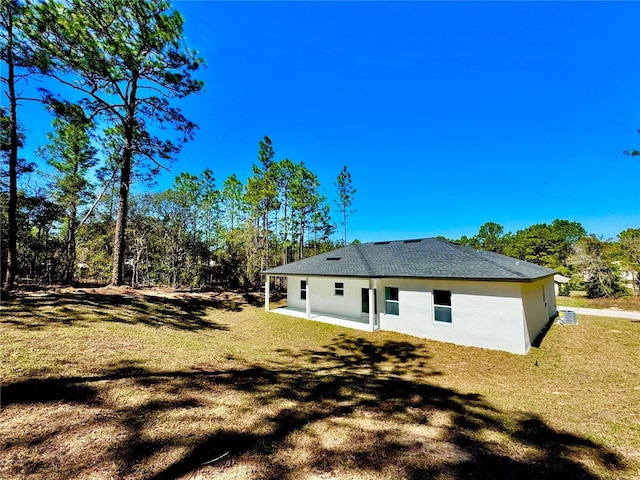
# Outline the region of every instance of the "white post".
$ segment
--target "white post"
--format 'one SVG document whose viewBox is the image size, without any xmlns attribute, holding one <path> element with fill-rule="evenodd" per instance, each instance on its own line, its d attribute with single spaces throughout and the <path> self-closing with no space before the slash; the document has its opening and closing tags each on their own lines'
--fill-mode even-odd
<svg viewBox="0 0 640 480">
<path fill-rule="evenodd" d="M 270 307 L 270 276 L 266 274 L 265 289 L 265 311 L 269 311 Z"/>
<path fill-rule="evenodd" d="M 310 296 L 310 291 L 309 278 L 307 277 L 305 278 L 306 286 L 306 316 L 309 320 L 311 317 Z"/>
<path fill-rule="evenodd" d="M 377 292 L 377 279 L 373 279 L 373 290 L 374 296 L 373 301 L 374 309 L 373 307 L 374 317 L 374 330 L 380 328 L 379 320 L 379 316 L 376 312 L 377 310 L 376 297 L 375 293 Z M 371 312 L 371 307 L 370 310 Z"/>
<path fill-rule="evenodd" d="M 372 333 L 375 329 L 375 300 L 374 293 L 373 282 L 370 278 L 369 283 L 368 295 L 369 311 L 369 329 Z"/>
</svg>

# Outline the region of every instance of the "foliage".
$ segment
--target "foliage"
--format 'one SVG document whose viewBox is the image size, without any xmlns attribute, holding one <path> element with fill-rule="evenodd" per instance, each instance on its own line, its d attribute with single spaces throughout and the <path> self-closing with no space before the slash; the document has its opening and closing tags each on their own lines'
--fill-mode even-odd
<svg viewBox="0 0 640 480">
<path fill-rule="evenodd" d="M 347 245 L 347 217 L 356 211 L 350 209 L 353 203 L 356 190 L 352 185 L 352 179 L 350 173 L 345 165 L 337 178 L 335 184 L 338 194 L 338 198 L 336 202 L 342 215 L 342 221 L 344 228 L 344 245 Z"/>
<path fill-rule="evenodd" d="M 619 242 L 621 249 L 621 264 L 632 273 L 636 289 L 640 291 L 640 228 L 629 228 L 619 234 Z"/>
<path fill-rule="evenodd" d="M 569 260 L 571 264 L 577 267 L 584 273 L 585 279 L 585 287 L 589 298 L 612 297 L 629 294 L 622 283 L 619 270 L 616 265 L 612 262 L 608 250 L 608 246 L 607 242 L 603 242 L 594 235 L 590 235 L 579 240 L 574 247 L 574 253 Z"/>
<path fill-rule="evenodd" d="M 62 233 L 65 238 L 66 254 L 63 261 L 64 267 L 63 282 L 67 284 L 73 283 L 76 267 L 76 237 L 80 222 L 80 208 L 88 202 L 88 196 L 91 191 L 92 184 L 87 178 L 88 172 L 96 163 L 96 150 L 92 145 L 92 136 L 90 132 L 94 126 L 93 122 L 86 117 L 82 108 L 78 105 L 53 100 L 49 103 L 56 116 L 53 122 L 54 132 L 47 135 L 51 143 L 40 149 L 39 152 L 56 171 L 52 187 L 55 193 L 54 197 L 57 201 L 66 211 L 66 218 Z"/>
<path fill-rule="evenodd" d="M 114 259 L 112 283 L 119 286 L 123 279 L 126 225 L 128 212 L 128 198 L 132 171 L 146 161 L 150 161 L 151 172 L 156 172 L 162 161 L 171 161 L 180 150 L 181 144 L 191 138 L 196 128 L 168 99 L 183 98 L 202 89 L 202 82 L 192 78 L 192 73 L 200 67 L 202 60 L 186 47 L 182 38 L 183 18 L 164 1 L 141 0 L 134 2 L 127 0 L 72 0 L 69 4 L 48 0 L 36 6 L 30 36 L 42 51 L 44 61 L 39 64 L 41 71 L 82 95 L 81 104 L 89 113 L 91 118 L 99 115 L 109 127 L 105 133 L 120 150 L 119 166 L 120 172 L 119 206 L 114 239 Z M 175 138 L 166 138 L 157 134 L 158 128 L 163 130 L 170 126 Z"/>
<path fill-rule="evenodd" d="M 19 271 L 18 250 L 18 180 L 24 168 L 18 155 L 19 149 L 24 145 L 24 136 L 20 129 L 18 115 L 18 104 L 22 99 L 16 89 L 17 84 L 31 75 L 34 55 L 33 45 L 24 34 L 29 8 L 17 0 L 3 0 L 0 4 L 0 59 L 4 65 L 0 72 L 0 80 L 6 87 L 5 93 L 9 103 L 8 112 L 3 107 L 0 113 L 1 124 L 0 129 L 0 151 L 3 162 L 2 185 L 8 177 L 7 225 L 6 254 L 3 247 L 2 270 L 5 274 L 2 287 L 6 291 L 13 289 Z"/>
</svg>

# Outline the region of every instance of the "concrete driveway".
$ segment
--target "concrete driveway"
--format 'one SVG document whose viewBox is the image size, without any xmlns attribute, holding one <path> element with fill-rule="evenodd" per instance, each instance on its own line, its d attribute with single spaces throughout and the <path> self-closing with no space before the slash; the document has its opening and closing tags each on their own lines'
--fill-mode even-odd
<svg viewBox="0 0 640 480">
<path fill-rule="evenodd" d="M 589 308 L 573 307 L 557 306 L 557 311 L 573 311 L 577 314 L 610 317 L 631 319 L 634 320 L 640 320 L 640 312 L 608 309 L 597 309 Z"/>
</svg>

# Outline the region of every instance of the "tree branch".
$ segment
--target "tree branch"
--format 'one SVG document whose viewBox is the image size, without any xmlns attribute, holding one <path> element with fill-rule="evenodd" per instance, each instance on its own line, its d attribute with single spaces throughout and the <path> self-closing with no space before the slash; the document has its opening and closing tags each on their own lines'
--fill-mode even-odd
<svg viewBox="0 0 640 480">
<path fill-rule="evenodd" d="M 104 195 L 109 186 L 115 178 L 119 168 L 116 167 L 113 172 L 111 178 L 105 182 L 104 186 L 100 194 L 96 198 L 93 204 L 87 212 L 76 228 L 75 233 L 77 234 L 82 225 L 86 222 L 93 211 L 101 199 Z"/>
</svg>

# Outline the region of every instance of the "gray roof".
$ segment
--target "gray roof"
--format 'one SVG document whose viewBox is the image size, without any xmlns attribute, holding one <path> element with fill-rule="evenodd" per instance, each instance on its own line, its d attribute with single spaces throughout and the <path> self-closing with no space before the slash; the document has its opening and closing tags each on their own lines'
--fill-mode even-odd
<svg viewBox="0 0 640 480">
<path fill-rule="evenodd" d="M 263 274 L 278 275 L 296 275 L 375 278 L 394 277 L 520 281 L 526 282 L 552 275 L 557 272 L 551 269 L 503 255 L 474 249 L 435 238 L 411 240 L 367 243 L 347 246 L 333 251 L 267 270 Z"/>
</svg>

